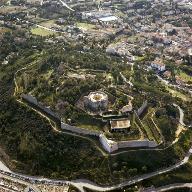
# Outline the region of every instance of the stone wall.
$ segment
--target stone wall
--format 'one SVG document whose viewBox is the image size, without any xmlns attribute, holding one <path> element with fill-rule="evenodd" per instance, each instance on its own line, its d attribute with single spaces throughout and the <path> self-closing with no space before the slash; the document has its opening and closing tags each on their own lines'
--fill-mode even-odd
<svg viewBox="0 0 192 192">
<path fill-rule="evenodd" d="M 100 141 L 103 147 L 107 152 L 111 153 L 118 150 L 118 149 L 127 148 L 131 148 L 146 147 L 150 148 L 158 146 L 156 145 L 158 144 L 154 141 L 144 140 L 121 141 L 118 142 L 107 139 L 105 135 L 102 132 L 98 131 L 91 131 L 83 128 L 79 128 L 74 126 L 69 125 L 63 122 L 61 122 L 61 129 L 73 132 L 74 133 L 86 135 L 97 136 L 99 137 L 99 141 Z M 57 115 L 48 108 L 45 107 L 39 103 L 38 102 L 36 98 L 30 95 L 24 94 L 23 95 L 22 93 L 21 98 L 33 105 L 42 110 L 46 113 L 54 117 L 55 118 L 60 119 Z M 140 110 L 140 112 L 146 108 L 147 104 L 145 101 Z"/>
<path fill-rule="evenodd" d="M 133 140 L 131 141 L 124 141 L 118 142 L 118 148 L 130 148 L 145 147 L 156 147 L 157 145 L 158 144 L 154 141 L 144 140 Z"/>
<path fill-rule="evenodd" d="M 33 95 L 26 94 L 22 94 L 21 97 L 22 99 L 35 106 L 44 112 L 57 119 L 60 120 L 59 116 L 50 109 L 44 106 L 37 101 L 36 97 L 31 96 Z"/>
<path fill-rule="evenodd" d="M 100 137 L 100 141 L 103 147 L 106 151 L 110 153 L 115 151 L 119 149 L 128 148 L 138 148 L 145 147 L 150 148 L 157 147 L 157 143 L 155 141 L 143 140 L 124 141 L 117 142 L 109 140 L 104 136 Z"/>
<path fill-rule="evenodd" d="M 140 116 L 144 111 L 147 107 L 148 106 L 148 102 L 146 100 L 142 105 L 137 111 L 138 116 Z"/>
<path fill-rule="evenodd" d="M 94 136 L 98 136 L 102 133 L 98 131 L 90 131 L 86 129 L 82 128 L 80 128 L 73 126 L 67 124 L 63 122 L 61 122 L 61 129 L 69 131 L 80 134 L 89 135 Z"/>
<path fill-rule="evenodd" d="M 104 134 L 100 134 L 99 139 L 103 147 L 106 151 L 110 153 L 114 151 L 118 150 L 118 146 L 117 142 L 107 139 L 105 135 Z"/>
<path fill-rule="evenodd" d="M 104 134 L 101 134 L 99 137 L 101 143 L 103 147 L 107 152 L 111 153 L 119 149 L 128 148 L 138 148 L 145 147 L 150 148 L 157 147 L 157 143 L 154 141 L 144 140 L 140 140 L 124 141 L 120 141 L 118 142 L 107 139 Z"/>
</svg>

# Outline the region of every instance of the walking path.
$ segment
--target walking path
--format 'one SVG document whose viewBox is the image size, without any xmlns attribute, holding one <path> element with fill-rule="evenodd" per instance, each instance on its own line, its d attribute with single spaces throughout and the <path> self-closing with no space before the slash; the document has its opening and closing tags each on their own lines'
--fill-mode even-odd
<svg viewBox="0 0 192 192">
<path fill-rule="evenodd" d="M 128 81 L 127 79 L 122 73 L 121 71 L 120 74 L 120 75 L 124 82 L 130 85 L 130 87 L 133 87 L 133 83 L 131 82 L 132 78 L 132 74 L 129 79 Z M 130 63 L 131 67 L 131 74 L 135 73 L 134 72 L 134 67 L 133 69 L 134 63 Z"/>
<path fill-rule="evenodd" d="M 38 24 L 36 24 L 32 23 L 35 25 L 40 28 L 50 31 L 60 33 L 65 33 L 65 32 L 54 29 L 49 28 Z"/>
<path fill-rule="evenodd" d="M 35 109 L 32 107 L 29 108 L 36 112 L 44 118 L 48 120 L 49 122 L 49 123 L 53 129 L 55 131 L 59 133 L 68 135 L 81 138 L 88 141 L 93 144 L 100 153 L 104 156 L 108 156 L 108 154 L 97 145 L 95 141 L 85 136 L 84 136 L 70 132 L 65 131 L 57 129 L 57 127 L 52 124 L 50 119 L 48 118 L 50 117 L 48 117 L 39 111 Z M 29 106 L 20 100 L 16 100 L 20 103 L 26 106 L 26 107 L 30 107 Z"/>
<path fill-rule="evenodd" d="M 178 108 L 180 115 L 179 122 L 182 126 L 186 126 L 184 122 L 184 112 L 179 105 L 178 105 L 174 103 L 173 106 Z"/>
<path fill-rule="evenodd" d="M 182 109 L 177 104 L 173 104 L 173 106 L 178 108 L 180 116 L 179 119 L 179 124 L 177 129 L 175 133 L 175 139 L 172 143 L 172 144 L 176 143 L 179 139 L 179 135 L 184 131 L 186 130 L 186 125 L 184 123 L 184 113 Z"/>
<path fill-rule="evenodd" d="M 166 85 L 171 87 L 176 88 L 180 90 L 182 90 L 186 92 L 188 92 L 192 97 L 192 90 L 188 88 L 179 86 L 180 85 L 172 84 L 168 81 L 164 79 L 158 75 L 156 75 L 158 79 Z"/>
</svg>

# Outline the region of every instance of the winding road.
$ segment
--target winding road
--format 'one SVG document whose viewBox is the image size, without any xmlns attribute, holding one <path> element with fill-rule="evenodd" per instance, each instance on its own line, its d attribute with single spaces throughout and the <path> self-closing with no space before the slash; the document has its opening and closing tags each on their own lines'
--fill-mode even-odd
<svg viewBox="0 0 192 192">
<path fill-rule="evenodd" d="M 166 185 L 162 187 L 156 188 L 147 189 L 142 191 L 143 192 L 160 192 L 169 191 L 175 189 L 187 188 L 191 189 L 192 187 L 192 183 L 173 183 L 175 184 Z"/>
<path fill-rule="evenodd" d="M 179 105 L 175 104 L 173 104 L 173 106 L 178 108 L 180 115 L 179 122 L 182 126 L 186 126 L 183 120 L 184 120 L 184 112 Z"/>
<path fill-rule="evenodd" d="M 75 11 L 75 10 L 69 7 L 66 3 L 61 0 L 59 0 L 63 6 L 70 10 L 71 11 Z"/>
<path fill-rule="evenodd" d="M 179 86 L 180 85 L 172 84 L 167 80 L 164 79 L 158 75 L 156 75 L 157 78 L 166 85 L 171 87 L 176 88 L 180 90 L 182 90 L 186 92 L 188 92 L 192 97 L 192 90 L 188 88 Z"/>
<path fill-rule="evenodd" d="M 118 189 L 135 184 L 144 180 L 155 176 L 160 175 L 164 173 L 167 173 L 176 169 L 180 167 L 188 162 L 190 157 L 192 153 L 192 146 L 182 161 L 179 162 L 172 166 L 147 174 L 142 175 L 131 179 L 116 185 L 110 186 L 100 186 L 88 180 L 76 180 L 72 181 L 60 180 L 53 180 L 45 178 L 38 177 L 34 177 L 21 174 L 17 173 L 9 172 L 5 170 L 0 170 L 1 174 L 3 174 L 8 175 L 17 179 L 23 180 L 25 181 L 26 180 L 33 183 L 40 182 L 40 183 L 55 184 L 53 185 L 69 184 L 74 186 L 80 190 L 82 192 L 84 192 L 84 188 L 86 188 L 94 190 L 100 192 L 108 191 Z"/>
</svg>

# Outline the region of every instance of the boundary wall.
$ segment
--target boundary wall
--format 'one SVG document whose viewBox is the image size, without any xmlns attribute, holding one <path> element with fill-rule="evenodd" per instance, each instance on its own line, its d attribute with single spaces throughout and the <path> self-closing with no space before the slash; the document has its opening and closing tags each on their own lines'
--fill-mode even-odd
<svg viewBox="0 0 192 192">
<path fill-rule="evenodd" d="M 74 133 L 92 136 L 97 136 L 104 149 L 108 152 L 111 153 L 118 150 L 118 149 L 129 148 L 143 148 L 141 147 L 153 148 L 158 146 L 156 142 L 155 141 L 143 140 L 136 140 L 122 141 L 116 142 L 118 141 L 113 141 L 107 138 L 102 132 L 96 131 L 91 131 L 86 129 L 73 126 L 72 126 L 61 121 L 61 120 L 57 114 L 56 114 L 48 108 L 39 103 L 36 98 L 28 94 L 22 94 L 21 97 L 23 99 L 29 103 L 39 108 L 45 113 L 53 117 L 54 118 L 59 119 L 61 124 L 61 129 L 64 130 L 70 131 Z M 144 103 L 139 111 L 139 112 L 143 111 L 146 107 L 147 106 L 147 102 L 144 102 Z"/>
</svg>

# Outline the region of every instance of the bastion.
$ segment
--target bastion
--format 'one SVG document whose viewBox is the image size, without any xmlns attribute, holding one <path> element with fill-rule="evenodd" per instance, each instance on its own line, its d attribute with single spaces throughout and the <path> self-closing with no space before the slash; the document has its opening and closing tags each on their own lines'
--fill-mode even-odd
<svg viewBox="0 0 192 192">
<path fill-rule="evenodd" d="M 108 105 L 108 95 L 105 93 L 101 91 L 98 91 L 94 92 L 90 92 L 89 95 L 84 97 L 84 105 L 85 107 L 90 109 L 94 111 L 105 110 L 107 109 Z"/>
</svg>

